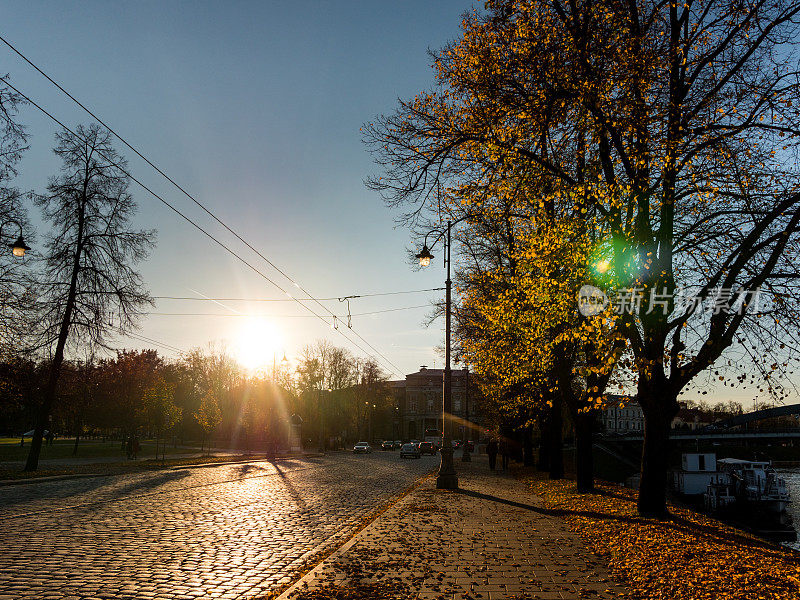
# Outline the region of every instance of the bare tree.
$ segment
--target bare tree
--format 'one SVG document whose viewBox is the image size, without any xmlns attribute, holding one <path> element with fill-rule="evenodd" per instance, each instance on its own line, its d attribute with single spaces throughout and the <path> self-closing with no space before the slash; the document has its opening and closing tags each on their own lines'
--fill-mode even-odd
<svg viewBox="0 0 800 600">
<path fill-rule="evenodd" d="M 88 127 L 78 126 L 75 136 L 65 131 L 57 134 L 54 152 L 62 161 L 61 173 L 50 181 L 46 193 L 34 199 L 54 228 L 48 239 L 44 281 L 46 302 L 44 319 L 45 339 L 53 354 L 50 374 L 45 388 L 26 468 L 30 472 L 37 469 L 43 433 L 47 425 L 67 347 L 84 345 L 105 347 L 109 334 L 123 333 L 134 327 L 143 307 L 153 303 L 143 286 L 141 277 L 133 266 L 145 258 L 154 243 L 154 232 L 132 230 L 130 222 L 137 207 L 128 189 L 130 180 L 126 162 L 113 148 L 110 133 L 94 124 Z"/>
</svg>

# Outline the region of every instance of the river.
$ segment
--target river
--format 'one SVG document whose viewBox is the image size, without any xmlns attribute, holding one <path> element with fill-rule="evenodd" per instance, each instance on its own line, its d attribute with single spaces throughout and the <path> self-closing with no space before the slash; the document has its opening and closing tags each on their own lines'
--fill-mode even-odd
<svg viewBox="0 0 800 600">
<path fill-rule="evenodd" d="M 779 475 L 785 479 L 792 501 L 790 509 L 794 526 L 796 530 L 800 527 L 800 469 L 794 469 L 790 470 L 781 470 Z M 800 552 L 800 541 L 785 544 Z"/>
</svg>

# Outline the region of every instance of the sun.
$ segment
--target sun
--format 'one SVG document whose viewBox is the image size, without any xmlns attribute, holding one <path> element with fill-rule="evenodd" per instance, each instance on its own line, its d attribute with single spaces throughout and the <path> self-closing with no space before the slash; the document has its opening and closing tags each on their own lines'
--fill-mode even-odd
<svg viewBox="0 0 800 600">
<path fill-rule="evenodd" d="M 277 356 L 282 350 L 282 339 L 279 329 L 268 319 L 261 317 L 246 317 L 240 326 L 234 339 L 233 350 L 237 361 L 244 367 L 250 371 L 255 371 L 262 369 L 271 368 L 276 357 L 279 361 L 282 356 Z"/>
</svg>

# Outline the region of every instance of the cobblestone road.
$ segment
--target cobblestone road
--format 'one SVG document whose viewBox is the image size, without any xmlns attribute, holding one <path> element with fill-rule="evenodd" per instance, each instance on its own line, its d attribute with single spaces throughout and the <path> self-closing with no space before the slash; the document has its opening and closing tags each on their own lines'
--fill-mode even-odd
<svg viewBox="0 0 800 600">
<path fill-rule="evenodd" d="M 438 456 L 403 462 L 395 452 L 366 455 L 337 454 L 323 458 L 252 463 L 12 486 L 0 488 L 0 598 L 174 598 L 256 598 L 287 583 L 311 556 L 350 536 L 363 517 L 438 465 Z"/>
</svg>

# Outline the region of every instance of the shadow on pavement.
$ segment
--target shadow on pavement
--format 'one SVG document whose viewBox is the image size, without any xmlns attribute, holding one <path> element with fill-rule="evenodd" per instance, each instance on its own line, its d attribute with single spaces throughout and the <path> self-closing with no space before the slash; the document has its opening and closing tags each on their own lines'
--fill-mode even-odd
<svg viewBox="0 0 800 600">
<path fill-rule="evenodd" d="M 105 476 L 100 476 L 71 480 L 57 480 L 45 482 L 33 482 L 0 488 L 0 510 L 19 504 L 28 503 L 34 500 L 59 500 L 90 493 L 109 484 L 109 478 Z"/>
<path fill-rule="evenodd" d="M 279 467 L 277 463 L 272 463 L 277 472 L 286 490 L 301 510 L 305 510 L 307 507 L 306 503 L 295 487 L 288 480 L 283 470 Z"/>
<path fill-rule="evenodd" d="M 132 492 L 141 493 L 150 491 L 162 485 L 180 480 L 191 475 L 191 472 L 187 470 L 175 470 L 177 471 L 160 472 L 149 477 L 144 477 L 115 489 L 114 492 L 115 496 L 124 496 Z"/>
<path fill-rule="evenodd" d="M 663 526 L 684 533 L 694 535 L 736 548 L 746 547 L 775 550 L 775 544 L 735 533 L 723 531 L 712 525 L 703 525 L 677 515 L 670 515 L 665 519 L 658 522 Z M 552 509 L 527 504 L 466 489 L 458 489 L 450 492 L 466 496 L 499 503 L 549 516 L 558 517 L 576 516 L 599 520 L 608 520 L 626 523 L 633 525 L 650 525 L 657 521 L 649 518 L 582 510 Z M 601 494 L 613 496 L 615 494 Z"/>
<path fill-rule="evenodd" d="M 243 478 L 257 472 L 269 471 L 269 470 L 259 465 L 247 464 L 237 466 L 233 470 L 235 475 L 240 478 Z"/>
</svg>

